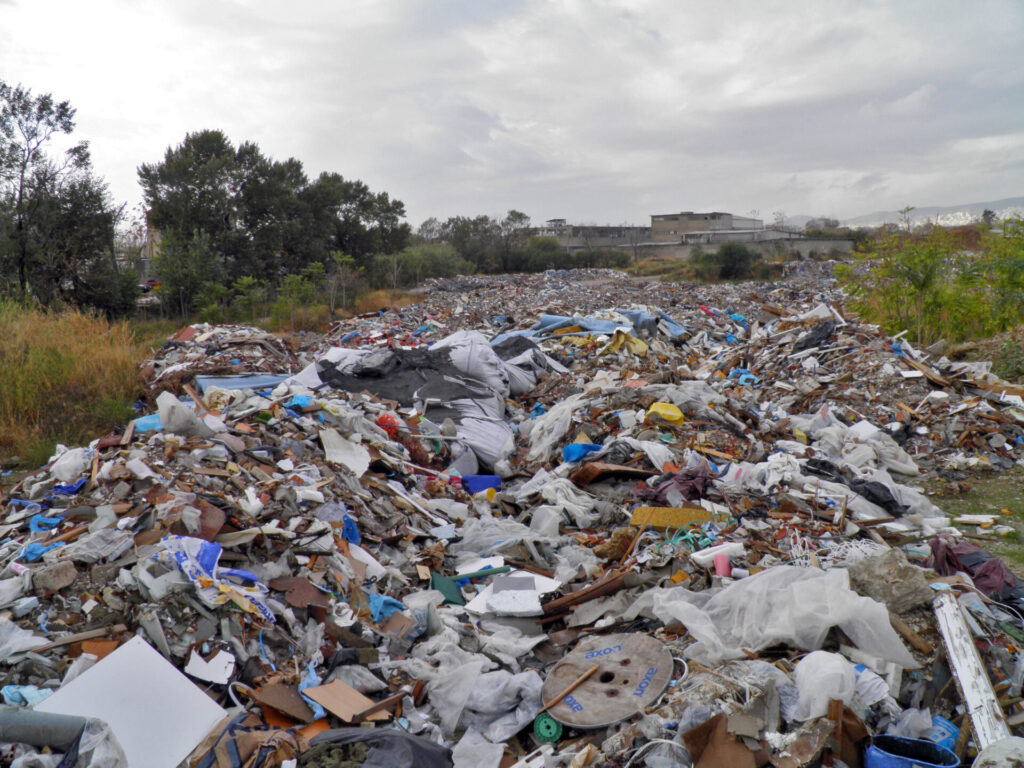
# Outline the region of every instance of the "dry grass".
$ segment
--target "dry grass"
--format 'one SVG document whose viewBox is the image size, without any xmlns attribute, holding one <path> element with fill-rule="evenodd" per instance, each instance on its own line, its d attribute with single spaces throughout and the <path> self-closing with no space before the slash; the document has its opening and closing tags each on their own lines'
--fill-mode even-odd
<svg viewBox="0 0 1024 768">
<path fill-rule="evenodd" d="M 134 415 L 131 405 L 139 391 L 138 365 L 146 355 L 128 321 L 114 323 L 76 311 L 54 313 L 25 308 L 11 302 L 0 301 L 0 459 L 7 461 L 16 456 L 25 464 L 36 465 L 44 461 L 56 442 L 81 444 L 124 423 Z"/>
<path fill-rule="evenodd" d="M 409 306 L 417 302 L 417 296 L 403 291 L 376 290 L 359 297 L 351 311 L 356 315 L 375 312 L 392 307 L 402 307 Z"/>
<path fill-rule="evenodd" d="M 258 324 L 274 333 L 305 331 L 324 332 L 328 330 L 333 319 L 330 310 L 326 305 L 314 304 L 315 305 L 289 307 L 277 306 L 272 309 L 270 317 Z"/>
<path fill-rule="evenodd" d="M 642 260 L 627 270 L 629 274 L 639 277 L 657 277 L 664 282 L 689 282 L 696 280 L 696 274 L 693 263 L 689 259 L 685 259 L 663 256 L 654 256 Z"/>
</svg>

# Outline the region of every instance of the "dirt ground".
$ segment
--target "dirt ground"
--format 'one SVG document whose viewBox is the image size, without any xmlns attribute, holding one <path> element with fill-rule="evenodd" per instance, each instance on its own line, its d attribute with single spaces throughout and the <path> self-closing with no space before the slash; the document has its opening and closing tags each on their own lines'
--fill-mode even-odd
<svg viewBox="0 0 1024 768">
<path fill-rule="evenodd" d="M 1024 579 L 1024 467 L 1018 466 L 1010 470 L 966 473 L 962 482 L 969 486 L 968 490 L 957 493 L 950 482 L 935 479 L 926 483 L 926 490 L 933 502 L 952 517 L 968 514 L 994 514 L 998 518 L 996 524 L 1011 526 L 1015 532 L 996 537 L 995 541 L 972 539 L 973 543 L 1002 558 L 1018 577 Z M 992 532 L 975 525 L 959 525 L 965 533 L 992 536 Z"/>
</svg>

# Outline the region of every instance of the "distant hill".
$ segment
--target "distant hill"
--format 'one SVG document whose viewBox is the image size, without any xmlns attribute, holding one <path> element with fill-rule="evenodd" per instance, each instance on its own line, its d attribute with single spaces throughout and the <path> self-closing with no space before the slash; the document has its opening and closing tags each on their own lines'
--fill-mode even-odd
<svg viewBox="0 0 1024 768">
<path fill-rule="evenodd" d="M 983 211 L 990 208 L 1000 219 L 1015 215 L 1024 215 L 1024 196 L 1000 200 L 942 207 L 919 207 L 909 213 L 912 226 L 931 222 L 944 226 L 953 226 L 969 224 L 981 220 Z M 903 216 L 897 211 L 880 211 L 842 221 L 843 225 L 854 227 L 876 227 L 886 223 L 903 224 Z"/>
</svg>

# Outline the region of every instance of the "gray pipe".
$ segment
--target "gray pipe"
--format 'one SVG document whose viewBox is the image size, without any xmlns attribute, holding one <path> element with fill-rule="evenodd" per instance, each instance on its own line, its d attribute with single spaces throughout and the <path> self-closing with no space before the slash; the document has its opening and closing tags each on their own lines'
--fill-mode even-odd
<svg viewBox="0 0 1024 768">
<path fill-rule="evenodd" d="M 76 742 L 86 725 L 86 718 L 83 717 L 16 709 L 0 709 L 0 743 L 24 743 L 36 747 L 49 747 L 57 751 L 64 752 Z"/>
</svg>

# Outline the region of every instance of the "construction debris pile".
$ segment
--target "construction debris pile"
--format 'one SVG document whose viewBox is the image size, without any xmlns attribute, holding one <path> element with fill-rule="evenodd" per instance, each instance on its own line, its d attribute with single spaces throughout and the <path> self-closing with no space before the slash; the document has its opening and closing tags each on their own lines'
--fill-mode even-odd
<svg viewBox="0 0 1024 768">
<path fill-rule="evenodd" d="M 255 328 L 194 326 L 183 329 L 144 367 L 154 411 L 84 447 L 61 447 L 48 464 L 3 493 L 0 658 L 3 672 L 0 761 L 17 766 L 368 766 L 372 768 L 552 768 L 556 766 L 952 766 L 988 748 L 1013 754 L 1012 728 L 1024 723 L 1024 588 L 1003 562 L 975 544 L 1004 531 L 993 515 L 951 519 L 920 488 L 925 477 L 956 484 L 964 471 L 1009 469 L 1024 458 L 1024 388 L 997 380 L 983 364 L 956 364 L 845 315 L 837 286 L 820 272 L 796 273 L 781 284 L 690 286 L 637 282 L 612 271 L 435 280 L 417 305 L 346 320 L 295 348 Z"/>
</svg>

